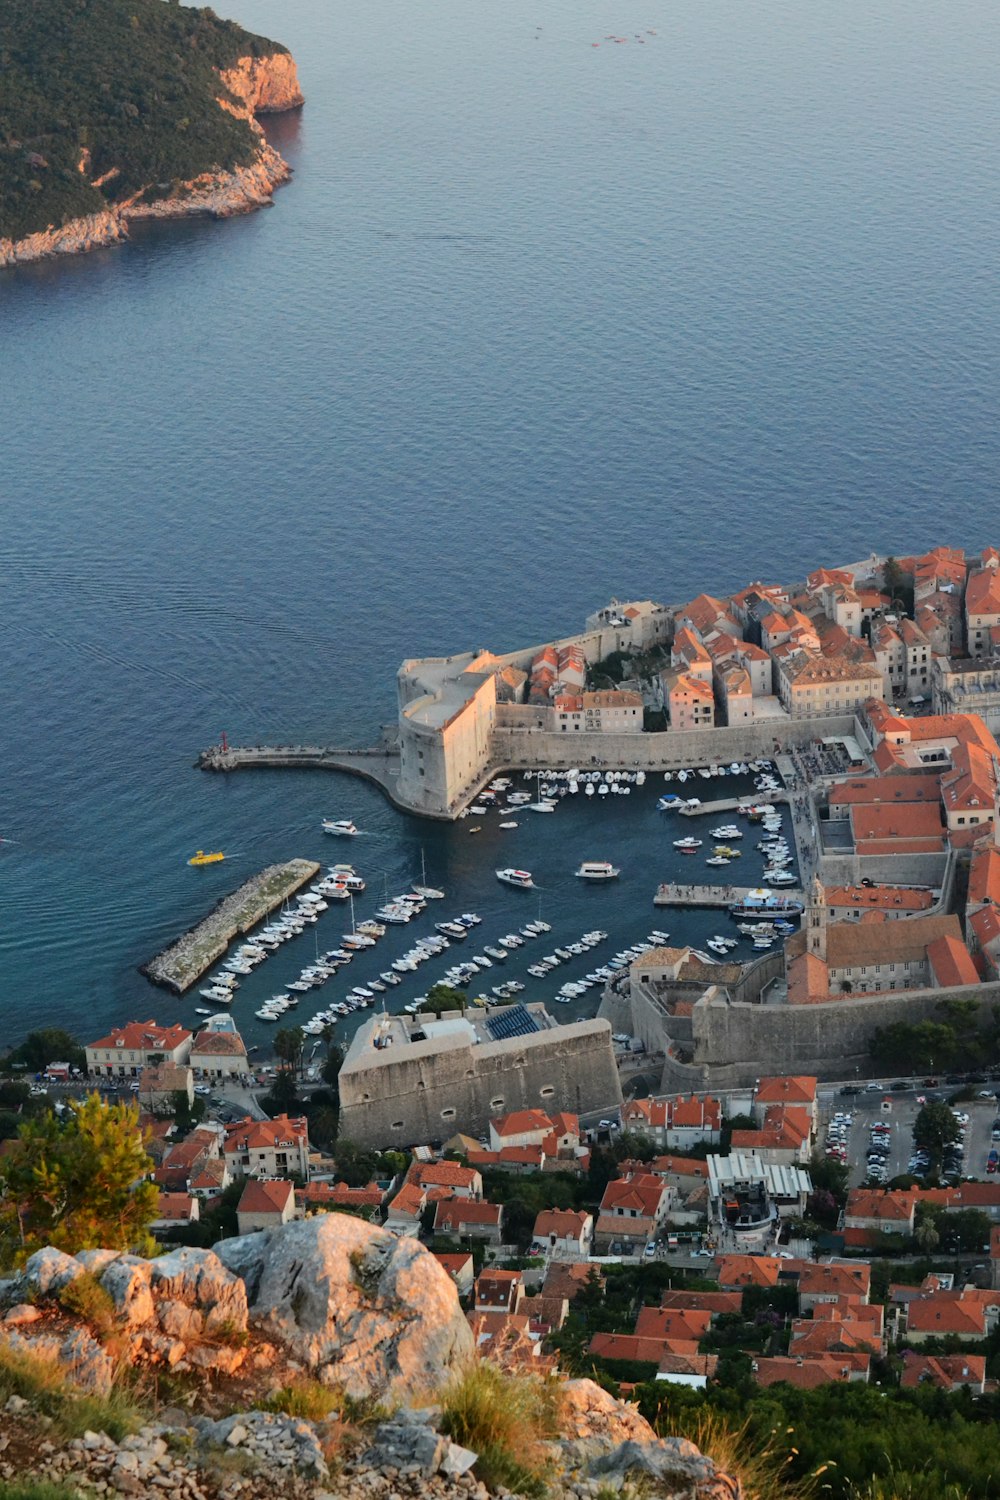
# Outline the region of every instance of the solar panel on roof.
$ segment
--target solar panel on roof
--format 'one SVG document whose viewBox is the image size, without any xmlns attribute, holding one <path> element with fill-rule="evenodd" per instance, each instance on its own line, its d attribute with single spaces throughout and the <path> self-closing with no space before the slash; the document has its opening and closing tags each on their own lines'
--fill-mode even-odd
<svg viewBox="0 0 1000 1500">
<path fill-rule="evenodd" d="M 531 1034 L 540 1029 L 537 1021 L 525 1007 L 519 1003 L 503 1014 L 489 1018 L 486 1023 L 488 1031 L 493 1039 L 499 1041 Z"/>
</svg>

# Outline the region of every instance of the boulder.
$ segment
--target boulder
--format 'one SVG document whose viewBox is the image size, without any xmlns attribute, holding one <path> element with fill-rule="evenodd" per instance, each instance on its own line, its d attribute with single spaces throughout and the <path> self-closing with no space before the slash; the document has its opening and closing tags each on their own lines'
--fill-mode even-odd
<svg viewBox="0 0 1000 1500">
<path fill-rule="evenodd" d="M 205 1313 L 206 1330 L 215 1331 L 225 1324 L 240 1332 L 246 1331 L 248 1314 L 246 1286 L 240 1276 L 225 1268 L 217 1254 L 212 1251 L 183 1246 L 149 1263 L 152 1294 L 157 1302 L 168 1301 L 186 1305 Z"/>
<path fill-rule="evenodd" d="M 453 1369 L 471 1357 L 475 1345 L 452 1282 L 437 1260 L 415 1239 L 403 1239 L 349 1215 L 329 1214 L 221 1243 L 216 1250 L 223 1265 L 243 1278 L 251 1298 L 251 1313 L 258 1325 L 328 1384 L 341 1386 L 352 1396 L 406 1401 L 441 1386 Z"/>
<path fill-rule="evenodd" d="M 127 1327 L 136 1327 L 151 1321 L 154 1316 L 154 1308 L 150 1285 L 150 1262 L 131 1255 L 120 1255 L 106 1265 L 99 1277 L 101 1284 L 113 1299 L 117 1313 Z"/>
<path fill-rule="evenodd" d="M 618 1489 L 629 1480 L 642 1478 L 655 1481 L 658 1493 L 663 1494 L 668 1486 L 671 1490 L 692 1500 L 746 1500 L 739 1479 L 723 1472 L 691 1442 L 679 1437 L 671 1437 L 648 1442 L 626 1441 L 608 1453 L 593 1460 L 589 1467 L 590 1474 Z"/>
<path fill-rule="evenodd" d="M 42 1295 L 52 1295 L 84 1273 L 84 1267 L 73 1257 L 53 1247 L 49 1246 L 34 1253 L 27 1261 L 20 1279 L 22 1288 L 26 1287 Z"/>
<path fill-rule="evenodd" d="M 568 1441 L 599 1441 L 610 1448 L 626 1442 L 651 1443 L 656 1440 L 656 1433 L 634 1405 L 616 1399 L 590 1379 L 568 1380 L 561 1389 L 560 1430 Z"/>
<path fill-rule="evenodd" d="M 39 1321 L 42 1315 L 39 1309 L 29 1304 L 15 1304 L 8 1310 L 3 1320 L 6 1325 L 24 1325 Z"/>
</svg>

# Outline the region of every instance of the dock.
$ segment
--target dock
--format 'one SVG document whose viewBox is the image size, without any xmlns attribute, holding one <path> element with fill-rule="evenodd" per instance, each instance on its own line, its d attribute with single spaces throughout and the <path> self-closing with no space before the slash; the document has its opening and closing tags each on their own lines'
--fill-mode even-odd
<svg viewBox="0 0 1000 1500">
<path fill-rule="evenodd" d="M 747 796 L 702 802 L 693 807 L 678 807 L 677 811 L 680 816 L 691 817 L 706 815 L 714 816 L 724 812 L 741 811 L 750 806 L 761 806 L 789 800 L 786 791 L 755 794 L 751 796 Z"/>
<path fill-rule="evenodd" d="M 696 908 L 727 908 L 732 904 L 746 899 L 754 888 L 719 885 L 661 883 L 657 888 L 653 901 L 654 906 L 666 906 Z M 789 888 L 773 892 L 774 896 L 780 896 L 805 904 L 805 895 L 801 890 Z"/>
<path fill-rule="evenodd" d="M 321 868 L 317 861 L 294 859 L 287 862 L 270 866 L 242 884 L 237 890 L 222 898 L 208 916 L 140 968 L 140 972 L 153 983 L 179 994 L 185 993 L 226 951 L 232 938 L 246 933 L 316 875 Z"/>
</svg>

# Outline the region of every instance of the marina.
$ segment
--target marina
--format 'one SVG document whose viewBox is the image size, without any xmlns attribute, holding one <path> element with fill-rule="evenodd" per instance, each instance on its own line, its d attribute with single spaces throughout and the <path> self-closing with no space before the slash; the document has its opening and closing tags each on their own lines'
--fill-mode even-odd
<svg viewBox="0 0 1000 1500">
<path fill-rule="evenodd" d="M 463 991 L 469 1005 L 488 1007 L 515 997 L 547 1003 L 562 1022 L 594 1016 L 606 988 L 635 958 L 659 945 L 689 946 L 707 961 L 753 962 L 798 925 L 790 906 L 719 925 L 719 913 L 763 890 L 765 898 L 794 900 L 798 890 L 764 891 L 767 870 L 793 874 L 795 843 L 781 807 L 758 803 L 760 770 L 748 770 L 729 774 L 737 808 L 709 817 L 691 855 L 674 847 L 677 826 L 660 804 L 676 778 L 619 769 L 509 772 L 478 791 L 475 814 L 447 825 L 399 816 L 371 789 L 349 783 L 331 800 L 329 778 L 311 771 L 282 780 L 282 811 L 319 857 L 294 899 L 227 952 L 204 979 L 193 1011 L 184 1005 L 176 1018 L 195 1025 L 204 1006 L 228 1012 L 244 1036 L 260 1041 L 282 1026 L 299 1026 L 317 1048 L 332 1037 L 344 1046 L 371 1010 L 417 1013 L 436 983 Z M 353 864 L 325 864 L 335 852 L 322 826 L 324 819 L 357 827 L 349 848 Z M 648 929 L 648 873 L 660 874 L 658 928 Z M 722 885 L 714 861 L 738 862 L 740 886 Z M 547 817 L 510 817 L 543 805 Z M 246 780 L 247 802 L 256 804 L 255 779 Z M 221 829 L 224 839 L 238 840 L 231 827 Z"/>
</svg>

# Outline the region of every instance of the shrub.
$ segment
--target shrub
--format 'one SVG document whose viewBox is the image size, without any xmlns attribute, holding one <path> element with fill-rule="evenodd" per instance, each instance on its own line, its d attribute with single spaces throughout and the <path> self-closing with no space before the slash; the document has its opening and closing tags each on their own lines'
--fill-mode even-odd
<svg viewBox="0 0 1000 1500">
<path fill-rule="evenodd" d="M 86 1430 L 103 1431 L 117 1441 L 136 1430 L 146 1416 L 127 1382 L 120 1381 L 107 1397 L 83 1392 L 70 1383 L 64 1370 L 57 1361 L 0 1346 L 0 1409 L 11 1395 L 17 1395 L 27 1400 L 36 1411 L 51 1420 L 53 1433 L 64 1441 L 81 1436 Z"/>
<path fill-rule="evenodd" d="M 90 1272 L 85 1272 L 67 1284 L 57 1293 L 57 1300 L 64 1310 L 88 1322 L 100 1338 L 108 1338 L 116 1329 L 116 1311 L 113 1298 Z"/>
<path fill-rule="evenodd" d="M 343 1411 L 344 1401 L 343 1393 L 335 1388 L 325 1386 L 316 1381 L 302 1379 L 278 1389 L 257 1403 L 257 1409 L 272 1412 L 278 1412 L 317 1423 L 335 1412 L 339 1414 Z"/>
<path fill-rule="evenodd" d="M 559 1433 L 558 1389 L 556 1382 L 529 1375 L 511 1375 L 487 1363 L 474 1365 L 451 1381 L 442 1394 L 442 1432 L 479 1454 L 475 1468 L 480 1479 L 491 1489 L 503 1487 L 529 1497 L 543 1497 L 546 1492 L 546 1457 L 542 1444 Z"/>
<path fill-rule="evenodd" d="M 0 1500 L 78 1500 L 79 1491 L 76 1487 L 47 1481 L 28 1480 L 0 1481 Z"/>
<path fill-rule="evenodd" d="M 718 1412 L 707 1408 L 696 1408 L 690 1412 L 679 1413 L 675 1425 L 680 1434 L 688 1438 L 723 1471 L 739 1481 L 743 1492 L 757 1500 L 809 1500 L 818 1492 L 814 1477 L 796 1481 L 790 1478 L 788 1468 L 796 1451 L 789 1440 L 795 1437 L 792 1429 L 783 1429 L 779 1440 L 773 1430 L 764 1446 L 755 1445 L 749 1431 L 749 1419 L 737 1428 Z"/>
</svg>

